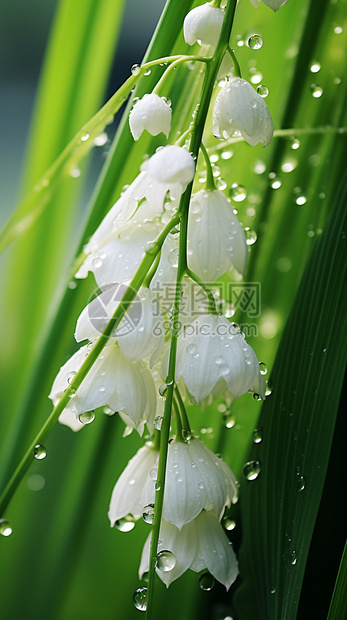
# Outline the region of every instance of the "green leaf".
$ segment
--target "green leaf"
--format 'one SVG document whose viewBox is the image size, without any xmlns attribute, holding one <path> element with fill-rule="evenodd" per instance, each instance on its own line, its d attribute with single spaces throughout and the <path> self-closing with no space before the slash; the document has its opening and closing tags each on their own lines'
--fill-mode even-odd
<svg viewBox="0 0 347 620">
<path fill-rule="evenodd" d="M 347 197 L 347 178 L 345 178 L 329 223 L 315 247 L 306 269 L 293 307 L 284 331 L 272 373 L 274 393 L 263 406 L 258 425 L 263 429 L 263 441 L 252 448 L 249 455 L 249 462 L 260 462 L 260 474 L 256 479 L 248 481 L 242 488 L 241 501 L 243 540 L 240 555 L 240 570 L 243 583 L 235 596 L 240 619 L 293 620 L 296 616 L 309 548 L 324 484 L 344 373 L 346 337 L 345 313 L 346 307 L 346 291 L 343 283 L 346 271 L 345 248 L 345 208 Z"/>
<path fill-rule="evenodd" d="M 347 590 L 347 543 L 346 543 L 341 561 L 340 568 L 338 574 L 328 615 L 327 620 L 340 620 L 347 617 L 347 598 L 346 594 Z"/>
</svg>

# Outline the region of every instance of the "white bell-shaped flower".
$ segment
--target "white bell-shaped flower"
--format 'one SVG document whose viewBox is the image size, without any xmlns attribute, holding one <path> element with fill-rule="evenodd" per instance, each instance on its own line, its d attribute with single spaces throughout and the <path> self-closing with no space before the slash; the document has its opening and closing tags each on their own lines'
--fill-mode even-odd
<svg viewBox="0 0 347 620">
<path fill-rule="evenodd" d="M 239 77 L 230 77 L 222 87 L 216 99 L 213 110 L 213 132 L 215 136 L 221 139 L 241 135 L 251 146 L 255 146 L 258 142 L 262 142 L 264 147 L 268 145 L 271 140 L 274 128 L 271 116 L 264 100 L 253 88 L 247 81 Z"/>
<path fill-rule="evenodd" d="M 168 138 L 171 126 L 171 109 L 170 104 L 167 99 L 161 97 L 154 93 L 146 94 L 136 102 L 129 115 L 129 122 L 130 130 L 134 139 L 138 140 L 145 129 L 152 135 L 155 136 L 162 132 Z"/>
<path fill-rule="evenodd" d="M 143 362 L 131 362 L 126 359 L 116 344 L 108 344 L 93 365 L 66 408 L 78 418 L 84 413 L 106 405 L 114 412 L 124 412 L 131 420 L 135 428 L 142 428 L 145 421 L 151 428 L 156 414 L 156 404 L 157 398 L 154 383 L 150 373 Z M 89 353 L 89 345 L 86 345 L 74 354 L 61 368 L 54 381 L 49 397 L 55 406 L 60 399 Z"/>
<path fill-rule="evenodd" d="M 197 42 L 201 45 L 211 45 L 215 47 L 217 45 L 223 23 L 224 15 L 224 11 L 218 8 L 212 7 L 210 3 L 206 3 L 191 10 L 185 17 L 183 28 L 184 38 L 187 44 L 192 45 Z"/>
<path fill-rule="evenodd" d="M 180 530 L 171 524 L 162 519 L 159 537 L 161 542 L 160 550 L 170 551 L 172 555 L 171 559 L 173 570 L 164 570 L 156 569 L 158 575 L 167 587 L 187 570 L 190 569 L 196 572 L 206 569 L 221 583 L 228 589 L 238 576 L 238 566 L 236 556 L 226 535 L 214 512 L 203 510 L 199 515 Z M 144 573 L 148 571 L 151 535 L 149 535 L 143 549 L 139 570 L 140 580 Z"/>
<path fill-rule="evenodd" d="M 188 230 L 188 265 L 191 270 L 196 273 L 203 282 L 213 283 L 218 278 L 234 267 L 240 274 L 244 274 L 246 266 L 248 251 L 244 232 L 236 216 L 230 203 L 221 191 L 201 190 L 192 197 L 189 211 Z"/>
<path fill-rule="evenodd" d="M 146 445 L 139 449 L 135 455 L 128 463 L 126 467 L 117 481 L 112 493 L 108 515 L 112 528 L 116 521 L 130 514 L 137 520 L 142 516 L 145 507 L 150 503 L 154 503 L 155 489 L 155 481 L 156 475 L 150 474 L 156 470 L 158 455 L 158 451 Z"/>
<path fill-rule="evenodd" d="M 252 385 L 257 381 L 259 374 L 259 363 L 252 348 L 248 345 L 243 336 L 225 317 L 206 314 L 198 317 L 191 325 L 187 326 L 184 333 L 179 336 L 177 347 L 176 382 L 181 376 L 194 402 L 197 403 L 207 396 L 221 380 L 236 398 L 247 392 Z"/>
<path fill-rule="evenodd" d="M 164 344 L 164 336 L 163 317 L 155 295 L 149 289 L 141 287 L 138 293 L 121 321 L 110 338 L 118 341 L 118 346 L 128 360 L 137 361 L 152 355 L 151 361 L 153 364 L 160 354 Z M 96 340 L 104 330 L 119 304 L 128 287 L 124 285 L 114 284 L 106 287 L 104 291 L 85 307 L 77 321 L 75 336 L 77 342 L 87 339 Z"/>
<path fill-rule="evenodd" d="M 142 165 L 142 169 L 145 169 L 151 179 L 158 184 L 162 184 L 170 189 L 178 183 L 180 195 L 184 192 L 188 184 L 193 180 L 195 172 L 195 162 L 191 154 L 184 148 L 174 145 L 168 145 L 164 147 L 160 147 L 150 159 Z"/>
<path fill-rule="evenodd" d="M 163 518 L 180 529 L 195 518 L 204 509 L 214 511 L 219 520 L 222 516 L 225 507 L 237 501 L 237 482 L 230 468 L 219 458 L 198 438 L 192 438 L 188 443 L 178 442 L 171 442 L 168 447 L 168 451 L 163 510 Z"/>
<path fill-rule="evenodd" d="M 266 5 L 275 11 L 276 11 L 282 6 L 288 2 L 288 0 L 262 0 L 264 4 Z M 252 4 L 256 7 L 258 7 L 258 4 L 261 0 L 250 0 Z"/>
</svg>

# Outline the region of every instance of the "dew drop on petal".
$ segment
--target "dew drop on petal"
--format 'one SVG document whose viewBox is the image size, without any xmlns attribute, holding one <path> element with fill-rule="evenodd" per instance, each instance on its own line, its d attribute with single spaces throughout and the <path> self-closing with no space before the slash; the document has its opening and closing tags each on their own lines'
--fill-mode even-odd
<svg viewBox="0 0 347 620">
<path fill-rule="evenodd" d="M 174 555 L 171 551 L 167 550 L 162 550 L 157 554 L 156 559 L 156 565 L 157 569 L 163 572 L 168 572 L 172 570 L 175 566 L 176 564 L 176 559 Z"/>
<path fill-rule="evenodd" d="M 247 43 L 248 47 L 249 47 L 254 50 L 256 50 L 261 49 L 263 45 L 263 41 L 260 35 L 256 34 L 254 34 L 248 38 Z"/>
<path fill-rule="evenodd" d="M 167 257 L 167 259 L 169 264 L 174 267 L 178 267 L 179 257 L 179 251 L 178 249 L 174 249 L 170 251 Z"/>
<path fill-rule="evenodd" d="M 243 473 L 246 479 L 251 481 L 256 479 L 259 475 L 260 471 L 260 462 L 257 460 L 253 460 L 246 463 L 243 468 Z"/>
<path fill-rule="evenodd" d="M 167 393 L 167 387 L 168 387 L 166 383 L 163 383 L 159 388 L 159 393 L 161 397 L 165 398 Z"/>
<path fill-rule="evenodd" d="M 144 507 L 142 515 L 143 520 L 147 523 L 150 524 L 152 524 L 154 519 L 154 504 L 152 503 Z"/>
<path fill-rule="evenodd" d="M 209 573 L 207 572 L 203 574 L 202 574 L 199 579 L 199 588 L 205 591 L 209 591 L 213 588 L 215 584 L 215 580 L 213 576 Z"/>
<path fill-rule="evenodd" d="M 246 189 L 242 186 L 237 184 L 238 183 L 233 183 L 230 188 L 229 193 L 230 198 L 236 202 L 241 202 L 246 199 L 247 193 Z"/>
<path fill-rule="evenodd" d="M 153 467 L 149 472 L 149 474 L 148 474 L 151 480 L 156 481 L 157 477 L 158 471 L 157 467 Z"/>
<path fill-rule="evenodd" d="M 256 91 L 262 98 L 266 98 L 269 94 L 269 89 L 264 85 L 260 84 L 259 86 L 258 84 Z"/>
<path fill-rule="evenodd" d="M 186 350 L 189 355 L 194 355 L 194 354 L 196 351 L 196 345 L 192 344 L 190 344 L 188 345 Z"/>
<path fill-rule="evenodd" d="M 133 603 L 135 608 L 140 611 L 145 612 L 147 608 L 147 587 L 140 587 L 134 592 L 133 597 Z"/>
<path fill-rule="evenodd" d="M 95 418 L 95 414 L 94 411 L 88 411 L 79 415 L 79 421 L 83 424 L 89 424 L 93 422 Z"/>
<path fill-rule="evenodd" d="M 46 450 L 43 445 L 37 444 L 34 449 L 34 455 L 35 459 L 39 460 L 43 460 L 46 456 L 47 454 Z"/>
<path fill-rule="evenodd" d="M 134 529 L 136 523 L 132 515 L 128 515 L 116 521 L 114 527 L 118 530 L 122 532 L 128 532 Z"/>
<path fill-rule="evenodd" d="M 0 519 L 0 535 L 7 537 L 11 535 L 12 533 L 12 528 L 9 521 L 5 519 Z"/>
<path fill-rule="evenodd" d="M 192 433 L 191 431 L 186 429 L 182 429 L 181 435 L 182 435 L 183 440 L 188 442 L 189 441 L 192 439 Z"/>
<path fill-rule="evenodd" d="M 98 269 L 102 267 L 103 263 L 102 259 L 99 257 L 97 257 L 92 260 L 92 266 L 96 269 Z"/>
</svg>

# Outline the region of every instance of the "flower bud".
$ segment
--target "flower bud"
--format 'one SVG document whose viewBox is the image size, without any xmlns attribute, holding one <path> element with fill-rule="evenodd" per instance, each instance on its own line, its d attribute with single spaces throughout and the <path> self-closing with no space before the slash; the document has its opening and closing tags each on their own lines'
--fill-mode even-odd
<svg viewBox="0 0 347 620">
<path fill-rule="evenodd" d="M 196 41 L 201 45 L 209 45 L 216 46 L 219 38 L 223 22 L 224 16 L 223 10 L 211 6 L 209 2 L 205 4 L 197 7 L 190 11 L 185 18 L 183 27 L 184 31 L 184 39 L 189 45 L 193 45 Z"/>
<path fill-rule="evenodd" d="M 266 104 L 263 98 L 255 92 L 251 85 L 245 80 L 239 77 L 231 77 L 223 86 L 216 99 L 213 111 L 213 132 L 215 136 L 221 139 L 241 135 L 251 146 L 255 146 L 258 142 L 262 142 L 264 147 L 268 145 L 271 140 L 273 133 L 273 124 L 272 119 Z"/>
<path fill-rule="evenodd" d="M 130 130 L 135 140 L 139 139 L 143 131 L 147 130 L 151 135 L 155 136 L 162 132 L 168 138 L 171 127 L 171 108 L 169 103 L 164 99 L 153 93 L 149 94 L 146 94 L 139 100 L 135 104 L 129 115 L 129 120 Z"/>
</svg>

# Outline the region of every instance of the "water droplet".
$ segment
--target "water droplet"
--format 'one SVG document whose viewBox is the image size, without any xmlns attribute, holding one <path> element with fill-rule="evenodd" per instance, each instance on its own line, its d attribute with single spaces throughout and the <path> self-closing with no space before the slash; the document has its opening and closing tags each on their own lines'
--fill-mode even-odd
<svg viewBox="0 0 347 620">
<path fill-rule="evenodd" d="M 246 463 L 243 468 L 243 473 L 246 479 L 251 481 L 256 479 L 259 476 L 260 472 L 260 462 L 257 460 L 253 460 Z"/>
<path fill-rule="evenodd" d="M 266 364 L 263 362 L 259 362 L 259 368 L 260 374 L 265 375 L 267 374 L 268 370 Z"/>
<path fill-rule="evenodd" d="M 241 202 L 246 199 L 247 193 L 246 189 L 242 186 L 237 184 L 238 183 L 233 183 L 229 191 L 229 194 L 230 198 L 237 202 Z"/>
<path fill-rule="evenodd" d="M 140 611 L 146 611 L 147 607 L 147 587 L 140 587 L 134 592 L 133 597 L 133 603 L 136 609 Z"/>
<path fill-rule="evenodd" d="M 233 155 L 233 151 L 223 151 L 221 154 L 221 159 L 223 160 L 227 160 L 231 159 Z"/>
<path fill-rule="evenodd" d="M 89 133 L 84 134 L 81 138 L 81 141 L 84 142 L 86 142 L 89 138 Z"/>
<path fill-rule="evenodd" d="M 108 136 L 106 132 L 102 132 L 101 134 L 94 139 L 94 144 L 99 147 L 103 146 L 107 143 L 108 139 Z"/>
<path fill-rule="evenodd" d="M 235 426 L 236 420 L 234 416 L 229 412 L 225 414 L 224 413 L 223 420 L 225 427 L 229 429 Z"/>
<path fill-rule="evenodd" d="M 297 561 L 297 557 L 296 552 L 294 549 L 291 554 L 291 563 L 293 566 L 296 565 Z"/>
<path fill-rule="evenodd" d="M 271 380 L 267 380 L 266 383 L 265 396 L 268 396 L 272 394 L 272 384 Z"/>
<path fill-rule="evenodd" d="M 191 431 L 186 429 L 182 429 L 181 435 L 182 435 L 183 440 L 187 442 L 191 440 L 192 438 L 192 433 Z"/>
<path fill-rule="evenodd" d="M 262 401 L 262 399 L 261 395 L 260 395 L 256 393 L 253 394 L 253 399 L 257 401 L 258 402 Z"/>
<path fill-rule="evenodd" d="M 321 64 L 318 62 L 313 62 L 310 67 L 310 71 L 313 73 L 317 73 L 319 72 L 321 68 Z"/>
<path fill-rule="evenodd" d="M 171 386 L 174 382 L 173 378 L 169 376 L 167 376 L 165 381 L 167 386 Z"/>
<path fill-rule="evenodd" d="M 170 251 L 167 257 L 167 259 L 169 264 L 174 267 L 178 267 L 179 257 L 179 251 L 178 249 L 174 249 Z"/>
<path fill-rule="evenodd" d="M 148 474 L 151 480 L 156 481 L 157 477 L 158 471 L 157 467 L 153 467 L 149 472 L 149 474 Z"/>
<path fill-rule="evenodd" d="M 334 33 L 337 34 L 341 34 L 343 32 L 343 28 L 339 26 L 336 26 L 334 29 Z"/>
<path fill-rule="evenodd" d="M 131 67 L 131 71 L 132 75 L 138 75 L 141 69 L 141 66 L 138 64 L 133 64 Z"/>
<path fill-rule="evenodd" d="M 148 69 L 144 74 L 144 76 L 149 76 L 151 73 L 151 69 Z"/>
<path fill-rule="evenodd" d="M 89 424 L 93 422 L 95 418 L 95 414 L 94 411 L 88 411 L 79 415 L 79 421 L 83 424 Z"/>
<path fill-rule="evenodd" d="M 144 507 L 142 515 L 143 520 L 147 523 L 150 524 L 152 524 L 154 519 L 154 504 L 151 503 Z"/>
<path fill-rule="evenodd" d="M 286 173 L 292 172 L 297 166 L 297 161 L 292 159 L 285 162 L 281 165 L 281 170 Z"/>
<path fill-rule="evenodd" d="M 228 517 L 225 517 L 222 521 L 222 523 L 224 527 L 227 531 L 232 531 L 236 526 L 236 522 Z"/>
<path fill-rule="evenodd" d="M 190 344 L 188 345 L 186 350 L 188 354 L 193 355 L 195 354 L 196 350 L 196 345 L 192 344 Z"/>
<path fill-rule="evenodd" d="M 45 448 L 44 447 L 44 446 L 37 444 L 34 449 L 34 455 L 35 459 L 39 460 L 43 460 L 46 457 L 47 453 Z"/>
<path fill-rule="evenodd" d="M 298 472 L 297 475 L 297 487 L 299 491 L 300 492 L 304 490 L 305 488 L 305 481 L 304 476 L 300 475 L 300 472 Z"/>
<path fill-rule="evenodd" d="M 175 566 L 176 564 L 176 559 L 174 555 L 171 551 L 167 550 L 162 550 L 157 554 L 156 561 L 156 565 L 157 569 L 162 571 L 163 572 L 168 572 L 172 570 Z"/>
<path fill-rule="evenodd" d="M 161 490 L 161 486 L 160 482 L 156 482 L 155 485 L 155 491 L 157 492 Z"/>
<path fill-rule="evenodd" d="M 295 150 L 299 149 L 300 145 L 301 144 L 299 140 L 295 138 L 292 138 L 291 141 L 291 147 L 294 151 Z"/>
<path fill-rule="evenodd" d="M 249 47 L 254 50 L 256 50 L 261 49 L 263 45 L 263 41 L 260 35 L 256 34 L 254 34 L 248 38 L 247 43 L 248 47 Z"/>
<path fill-rule="evenodd" d="M 303 195 L 299 196 L 298 196 L 295 201 L 297 205 L 304 205 L 307 201 L 307 197 Z"/>
<path fill-rule="evenodd" d="M 259 84 L 256 90 L 256 91 L 262 98 L 266 98 L 269 94 L 269 90 L 265 85 Z"/>
<path fill-rule="evenodd" d="M 162 424 L 163 420 L 163 417 L 161 416 L 156 416 L 154 420 L 154 426 L 159 432 L 161 429 Z"/>
<path fill-rule="evenodd" d="M 274 588 L 271 588 L 270 592 L 271 594 L 275 594 L 276 592 L 276 588 L 272 587 Z"/>
<path fill-rule="evenodd" d="M 116 521 L 114 527 L 118 530 L 122 532 L 128 532 L 134 529 L 136 523 L 135 522 L 134 517 L 130 514 Z"/>
<path fill-rule="evenodd" d="M 168 387 L 166 383 L 163 383 L 159 388 L 159 393 L 161 397 L 165 398 L 167 393 L 167 387 Z"/>
<path fill-rule="evenodd" d="M 171 101 L 168 97 L 164 97 L 164 96 L 160 98 L 165 102 L 163 103 L 165 103 L 169 106 L 171 106 Z"/>
<path fill-rule="evenodd" d="M 255 444 L 259 444 L 262 440 L 262 428 L 258 428 L 253 431 L 252 436 L 253 441 Z"/>
<path fill-rule="evenodd" d="M 278 177 L 274 176 L 271 181 L 270 186 L 271 184 L 272 189 L 279 189 L 281 187 L 282 183 L 281 181 Z"/>
<path fill-rule="evenodd" d="M 76 178 L 80 177 L 81 173 L 81 170 L 79 168 L 75 167 L 71 169 L 70 168 L 69 175 L 72 178 Z"/>
<path fill-rule="evenodd" d="M 250 79 L 250 82 L 254 84 L 260 84 L 263 78 L 263 74 L 259 71 L 255 70 L 257 71 L 254 71 Z"/>
<path fill-rule="evenodd" d="M 209 573 L 207 572 L 203 574 L 202 574 L 199 579 L 199 586 L 202 590 L 206 591 L 210 591 L 214 586 L 215 584 L 215 580 L 213 576 Z"/>
<path fill-rule="evenodd" d="M 74 377 L 75 377 L 76 373 L 77 372 L 72 371 L 74 372 L 69 373 L 69 375 L 67 377 L 67 383 L 70 384 Z"/>
<path fill-rule="evenodd" d="M 256 242 L 257 238 L 257 235 L 255 231 L 250 229 L 251 228 L 247 227 L 244 229 L 246 240 L 246 244 L 250 246 L 251 245 L 252 245 Z"/>
<path fill-rule="evenodd" d="M 259 175 L 264 173 L 266 169 L 266 165 L 263 161 L 259 160 L 257 160 L 254 165 L 254 167 L 253 169 L 256 174 L 260 174 Z"/>
<path fill-rule="evenodd" d="M 144 249 L 147 254 L 155 254 L 157 253 L 159 249 L 157 243 L 154 241 L 150 241 L 145 244 Z"/>
<path fill-rule="evenodd" d="M 315 98 L 319 98 L 322 96 L 323 92 L 323 88 L 317 85 L 313 84 L 312 83 L 310 87 L 312 94 L 312 96 Z"/>
<path fill-rule="evenodd" d="M 12 528 L 8 520 L 4 519 L 0 519 L 0 535 L 7 537 L 11 535 L 12 533 Z"/>
<path fill-rule="evenodd" d="M 216 186 L 218 189 L 223 191 L 224 190 L 227 188 L 227 181 L 225 179 L 221 178 L 218 178 L 216 182 Z"/>
<path fill-rule="evenodd" d="M 103 263 L 102 259 L 99 257 L 97 257 L 92 260 L 92 266 L 96 269 L 98 269 L 102 267 Z"/>
</svg>

